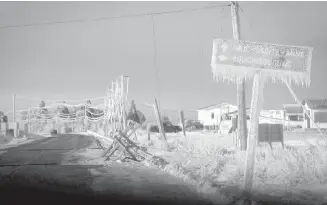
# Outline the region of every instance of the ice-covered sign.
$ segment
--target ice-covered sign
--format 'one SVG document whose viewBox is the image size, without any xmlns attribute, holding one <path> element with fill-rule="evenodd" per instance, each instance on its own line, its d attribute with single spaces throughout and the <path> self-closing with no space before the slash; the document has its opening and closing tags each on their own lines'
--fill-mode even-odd
<svg viewBox="0 0 327 205">
<path fill-rule="evenodd" d="M 275 79 L 288 79 L 297 83 L 303 83 L 310 84 L 311 61 L 313 49 L 309 47 L 282 45 L 252 42 L 239 40 L 240 41 L 233 40 L 215 39 L 213 45 L 213 51 L 211 64 L 213 73 L 216 78 L 223 78 L 235 80 L 238 78 L 246 78 L 251 77 L 259 70 L 264 71 L 265 74 Z"/>
</svg>

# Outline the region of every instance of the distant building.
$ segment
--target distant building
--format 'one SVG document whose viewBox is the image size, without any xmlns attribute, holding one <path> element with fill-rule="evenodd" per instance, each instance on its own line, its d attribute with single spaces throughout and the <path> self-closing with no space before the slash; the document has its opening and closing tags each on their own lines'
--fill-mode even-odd
<svg viewBox="0 0 327 205">
<path fill-rule="evenodd" d="M 305 114 L 304 123 L 304 128 L 316 128 L 315 123 L 321 128 L 327 128 L 327 99 L 306 99 L 308 100 L 303 100 L 302 104 L 308 112 L 313 121 L 306 115 Z"/>
<path fill-rule="evenodd" d="M 233 117 L 238 118 L 238 109 L 234 110 L 236 111 L 230 112 L 228 114 L 231 118 L 235 118 Z M 250 108 L 246 108 L 246 113 L 248 121 L 250 118 Z"/>
<path fill-rule="evenodd" d="M 213 105 L 198 109 L 197 111 L 198 113 L 198 119 L 206 128 L 211 129 L 215 128 L 219 125 L 222 120 L 230 120 L 231 117 L 225 114 L 238 110 L 237 109 L 239 108 L 237 106 L 230 104 L 226 103 L 223 103 L 219 104 Z"/>
<path fill-rule="evenodd" d="M 269 110 L 261 110 L 260 112 L 260 116 L 267 117 L 271 117 L 271 114 Z"/>
<path fill-rule="evenodd" d="M 295 104 L 284 104 L 282 105 L 283 115 L 283 119 L 285 120 L 285 124 L 284 124 L 286 128 L 302 128 L 303 126 L 303 109 L 301 105 Z"/>
<path fill-rule="evenodd" d="M 301 105 L 295 104 L 284 104 L 282 105 L 282 109 L 284 112 L 284 118 L 287 120 L 299 121 L 303 120 L 303 109 Z"/>
<path fill-rule="evenodd" d="M 270 116 L 272 118 L 283 119 L 284 117 L 283 110 L 269 110 Z"/>
</svg>

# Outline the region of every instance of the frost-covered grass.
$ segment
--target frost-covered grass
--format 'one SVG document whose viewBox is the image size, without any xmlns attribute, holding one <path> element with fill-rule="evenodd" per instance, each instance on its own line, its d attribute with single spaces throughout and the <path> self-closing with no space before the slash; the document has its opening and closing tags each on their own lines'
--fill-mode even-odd
<svg viewBox="0 0 327 205">
<path fill-rule="evenodd" d="M 232 136 L 221 136 L 217 134 L 209 133 L 187 133 L 187 138 L 178 134 L 167 135 L 169 144 L 172 149 L 172 152 L 163 152 L 156 144 L 156 139 L 152 139 L 154 148 L 152 151 L 170 162 L 164 169 L 170 173 L 178 177 L 194 183 L 204 192 L 214 193 L 221 192 L 225 189 L 229 193 L 232 189 L 236 192 L 242 187 L 246 157 L 245 151 L 240 151 L 233 146 L 233 141 Z M 276 186 L 280 188 L 292 188 L 313 183 L 327 183 L 327 144 L 320 141 L 315 142 L 316 137 L 310 137 L 310 133 L 307 133 L 306 139 L 294 137 L 294 132 L 291 137 L 285 136 L 285 149 L 278 143 L 273 144 L 273 150 L 267 145 L 257 147 L 256 152 L 254 182 L 254 189 L 262 192 L 264 187 L 272 187 Z"/>
<path fill-rule="evenodd" d="M 148 147 L 148 151 L 153 154 L 164 159 L 169 163 L 164 163 L 159 166 L 155 163 L 148 160 L 143 163 L 147 166 L 157 166 L 162 170 L 197 186 L 199 191 L 213 197 L 214 200 L 223 201 L 230 195 L 238 194 L 242 186 L 244 174 L 244 170 L 246 158 L 245 151 L 238 150 L 233 144 L 233 138 L 229 135 L 220 135 L 215 133 L 205 132 L 200 132 L 188 133 L 186 138 L 181 133 L 175 134 L 167 134 L 167 138 L 171 151 L 168 152 L 162 149 L 162 144 L 159 134 L 151 134 L 150 140 L 145 132 L 139 131 L 132 138 L 142 145 Z M 310 137 L 317 134 L 308 133 L 304 136 L 296 137 L 296 133 L 291 133 L 290 136 L 285 135 L 285 146 L 284 150 L 280 144 L 274 142 L 272 151 L 268 145 L 257 147 L 256 152 L 254 182 L 254 190 L 262 194 L 272 193 L 271 188 L 276 192 L 275 186 L 278 190 L 278 196 L 285 196 L 290 188 L 298 187 L 302 185 L 322 183 L 327 183 L 327 144 L 320 140 L 315 136 Z M 101 158 L 103 150 L 83 150 L 78 157 L 75 153 L 76 161 L 80 157 L 84 159 L 83 164 L 102 164 L 110 166 L 110 163 Z M 292 198 L 304 195 L 303 193 L 293 193 Z M 108 147 L 110 143 L 101 141 L 104 146 Z M 68 161 L 75 161 L 71 157 Z M 304 202 L 309 204 L 312 202 Z"/>
</svg>

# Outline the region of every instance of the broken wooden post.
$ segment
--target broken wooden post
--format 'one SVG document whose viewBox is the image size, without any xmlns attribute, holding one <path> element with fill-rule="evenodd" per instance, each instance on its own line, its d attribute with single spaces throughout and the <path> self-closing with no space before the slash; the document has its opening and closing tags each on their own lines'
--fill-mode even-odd
<svg viewBox="0 0 327 205">
<path fill-rule="evenodd" d="M 183 134 L 186 138 L 185 124 L 184 115 L 182 110 L 180 110 L 179 113 L 180 123 L 182 127 L 183 133 Z"/>
<path fill-rule="evenodd" d="M 107 150 L 107 152 L 106 150 L 103 156 L 105 156 L 103 157 L 107 156 L 106 159 L 106 161 L 109 160 L 110 157 L 118 150 L 120 146 L 117 146 L 118 141 L 117 143 L 115 136 L 120 133 L 115 133 L 113 137 L 114 141 Z M 138 128 L 133 128 L 131 134 L 130 132 L 127 136 L 127 134 L 129 130 L 127 130 L 121 133 L 123 133 L 127 138 L 131 138 L 130 137 L 137 129 Z M 118 138 L 119 139 L 123 138 L 122 134 L 121 136 L 120 134 Z"/>
<path fill-rule="evenodd" d="M 222 80 L 226 80 L 237 83 L 245 79 L 250 79 L 254 77 L 252 92 L 253 92 L 251 104 L 251 124 L 247 144 L 247 149 L 243 189 L 245 195 L 251 194 L 252 190 L 254 167 L 256 139 L 258 138 L 258 124 L 262 100 L 259 96 L 263 97 L 262 91 L 264 82 L 271 76 L 273 82 L 277 81 L 290 83 L 293 82 L 298 85 L 306 86 L 310 86 L 310 76 L 311 68 L 312 48 L 307 47 L 291 46 L 253 42 L 239 40 L 237 41 L 233 40 L 215 39 L 213 44 L 213 51 L 211 64 L 213 76 L 216 81 Z"/>
<path fill-rule="evenodd" d="M 157 126 L 158 124 L 159 131 L 162 135 L 163 148 L 167 150 L 169 150 L 169 146 L 166 138 L 165 132 L 161 118 L 158 105 L 157 102 L 157 101 L 154 97 L 154 110 L 157 121 Z"/>
<path fill-rule="evenodd" d="M 115 138 L 121 147 L 124 148 L 125 152 L 126 150 L 128 154 L 135 160 L 136 160 L 136 156 L 135 155 L 129 148 L 129 147 L 126 146 L 121 140 L 121 139 L 116 136 L 115 137 Z"/>
</svg>

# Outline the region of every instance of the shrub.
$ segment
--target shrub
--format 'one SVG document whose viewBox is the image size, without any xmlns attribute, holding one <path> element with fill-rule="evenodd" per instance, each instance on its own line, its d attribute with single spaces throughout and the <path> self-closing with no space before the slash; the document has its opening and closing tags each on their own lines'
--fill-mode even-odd
<svg viewBox="0 0 327 205">
<path fill-rule="evenodd" d="M 52 129 L 50 132 L 51 135 L 56 135 L 57 134 L 57 130 L 56 129 Z"/>
<path fill-rule="evenodd" d="M 2 122 L 7 123 L 8 121 L 8 117 L 7 116 L 3 116 L 2 121 Z"/>
<path fill-rule="evenodd" d="M 67 134 L 72 132 L 72 128 L 68 127 L 67 128 L 66 126 L 64 130 L 66 134 Z"/>
</svg>

